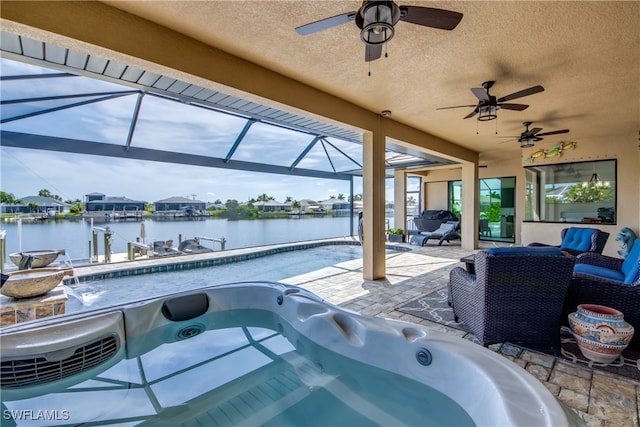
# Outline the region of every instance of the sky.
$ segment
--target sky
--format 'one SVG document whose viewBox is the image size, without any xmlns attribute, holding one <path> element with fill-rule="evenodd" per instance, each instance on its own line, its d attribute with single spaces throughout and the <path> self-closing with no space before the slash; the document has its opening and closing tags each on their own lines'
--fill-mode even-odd
<svg viewBox="0 0 640 427">
<path fill-rule="evenodd" d="M 342 181 L 209 168 L 41 150 L 0 147 L 0 190 L 19 198 L 36 195 L 44 188 L 66 200 L 84 200 L 84 195 L 95 192 L 149 202 L 180 196 L 207 202 L 234 200 L 242 202 L 266 194 L 282 202 L 289 196 L 294 200 L 309 199 L 318 201 L 342 194 L 349 196 L 349 181 Z M 145 95 L 132 142 L 133 147 L 152 148 L 219 157 L 224 157 L 247 120 Z M 5 123 L 2 130 L 31 133 L 125 145 L 137 94 Z M 289 166 L 310 140 L 310 135 L 258 123 L 252 126 L 232 159 L 263 162 Z M 3 100 L 22 99 L 39 96 L 129 89 L 82 77 L 3 81 L 0 94 Z M 298 167 L 331 170 L 324 149 L 332 151 L 332 159 L 339 172 L 357 168 L 354 164 L 331 147 L 317 144 Z M 53 71 L 1 58 L 0 71 L 1 76 L 48 73 Z M 35 111 L 36 103 L 3 105 L 2 119 Z M 339 149 L 362 164 L 362 155 L 358 145 L 330 138 Z M 37 109 L 59 106 L 61 101 L 43 101 L 37 104 Z M 362 181 L 358 177 L 354 182 L 354 194 L 362 194 Z M 393 198 L 392 188 L 386 192 Z"/>
</svg>

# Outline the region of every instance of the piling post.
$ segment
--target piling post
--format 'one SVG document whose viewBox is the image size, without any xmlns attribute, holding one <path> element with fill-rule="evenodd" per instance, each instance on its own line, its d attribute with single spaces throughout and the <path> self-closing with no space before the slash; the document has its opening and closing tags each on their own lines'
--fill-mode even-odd
<svg viewBox="0 0 640 427">
<path fill-rule="evenodd" d="M 110 263 L 111 246 L 112 238 L 112 234 L 108 226 L 105 230 L 104 233 L 104 245 L 105 249 L 104 262 L 106 263 Z"/>
<path fill-rule="evenodd" d="M 6 258 L 6 231 L 4 230 L 0 230 L 0 271 L 4 271 L 5 262 Z"/>
<path fill-rule="evenodd" d="M 224 251 L 225 249 L 226 240 L 223 236 L 220 241 L 221 249 L 221 251 Z"/>
<path fill-rule="evenodd" d="M 92 232 L 92 237 L 93 253 L 94 261 L 98 263 L 98 234 L 97 230 L 93 229 Z"/>
</svg>

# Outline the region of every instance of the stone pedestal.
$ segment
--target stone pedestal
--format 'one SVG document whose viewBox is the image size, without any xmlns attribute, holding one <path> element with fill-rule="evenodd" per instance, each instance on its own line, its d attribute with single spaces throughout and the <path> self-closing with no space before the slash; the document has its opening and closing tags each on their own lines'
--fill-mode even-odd
<svg viewBox="0 0 640 427">
<path fill-rule="evenodd" d="M 66 303 L 68 299 L 65 289 L 61 282 L 58 286 L 44 295 L 37 297 L 22 299 L 16 299 L 0 295 L 0 327 L 3 327 L 19 323 L 65 313 Z"/>
</svg>

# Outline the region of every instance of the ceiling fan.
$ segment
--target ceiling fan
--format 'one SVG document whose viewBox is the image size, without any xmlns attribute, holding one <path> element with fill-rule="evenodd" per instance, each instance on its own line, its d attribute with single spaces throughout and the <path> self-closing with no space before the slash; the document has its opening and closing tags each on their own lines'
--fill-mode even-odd
<svg viewBox="0 0 640 427">
<path fill-rule="evenodd" d="M 495 84 L 495 81 L 487 81 L 482 84 L 482 88 L 471 88 L 472 93 L 479 99 L 478 105 L 465 105 L 437 108 L 437 110 L 456 108 L 475 108 L 472 112 L 463 118 L 465 119 L 470 118 L 478 114 L 478 121 L 485 121 L 492 120 L 497 118 L 497 110 L 502 109 L 521 111 L 529 107 L 524 104 L 506 103 L 508 101 L 544 91 L 543 87 L 539 85 L 535 86 L 507 95 L 503 97 L 497 98 L 489 93 L 489 89 Z"/>
<path fill-rule="evenodd" d="M 300 26 L 295 29 L 300 35 L 307 35 L 350 22 L 355 20 L 356 24 L 361 31 L 360 38 L 365 44 L 365 61 L 369 62 L 380 58 L 382 51 L 382 45 L 391 40 L 395 33 L 395 26 L 400 20 L 423 26 L 446 30 L 453 30 L 462 19 L 463 13 L 446 10 L 426 7 L 412 6 L 399 6 L 393 1 L 363 1 L 362 5 L 357 11 L 349 12 L 320 20 Z"/>
<path fill-rule="evenodd" d="M 526 128 L 517 139 L 520 144 L 520 148 L 525 148 L 534 146 L 536 142 L 543 140 L 543 136 L 553 135 L 558 134 L 567 133 L 571 130 L 565 129 L 554 131 L 539 133 L 543 129 L 538 127 L 530 129 L 529 130 L 529 126 L 533 123 L 531 121 L 527 121 L 522 123 Z"/>
</svg>

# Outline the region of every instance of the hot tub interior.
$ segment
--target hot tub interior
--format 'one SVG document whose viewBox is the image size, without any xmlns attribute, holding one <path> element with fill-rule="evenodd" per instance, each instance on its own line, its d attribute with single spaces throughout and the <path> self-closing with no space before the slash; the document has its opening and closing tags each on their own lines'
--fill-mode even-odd
<svg viewBox="0 0 640 427">
<path fill-rule="evenodd" d="M 462 400 L 430 384 L 425 378 L 442 376 L 445 349 L 426 339 L 426 332 L 415 325 L 400 323 L 391 325 L 382 319 L 364 318 L 326 304 L 312 294 L 290 286 L 263 283 L 226 285 L 197 292 L 132 304 L 118 310 L 71 316 L 65 320 L 12 328 L 2 334 L 2 404 L 19 426 L 23 412 L 37 408 L 64 419 L 61 423 L 163 425 L 239 425 L 476 425 L 478 409 L 463 409 Z M 532 413 L 537 421 L 559 416 L 558 407 L 542 409 L 535 407 Z M 89 360 L 95 352 L 104 356 L 100 362 L 80 369 L 80 360 Z M 502 408 L 504 413 L 493 420 L 507 420 L 515 414 L 521 416 L 524 411 Z M 528 390 L 519 390 L 531 399 L 526 404 L 547 400 Z M 495 399 L 483 397 L 485 409 L 497 408 Z M 49 375 L 43 377 L 33 365 L 48 366 Z M 526 374 L 513 380 L 528 386 Z M 425 352 L 429 358 L 420 360 L 420 350 Z M 508 376 L 517 371 L 507 369 L 503 374 Z M 530 425 L 534 418 L 521 418 Z M 479 347 L 481 360 L 486 355 Z M 461 354 L 467 351 L 463 342 Z"/>
</svg>

